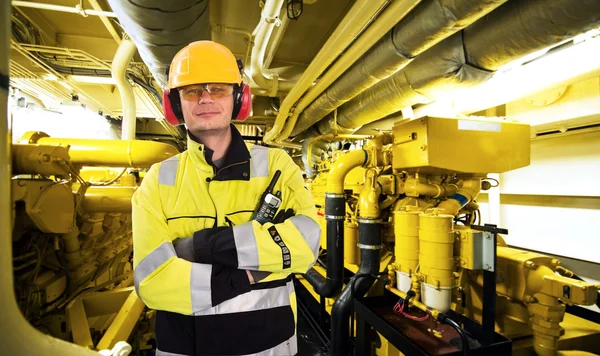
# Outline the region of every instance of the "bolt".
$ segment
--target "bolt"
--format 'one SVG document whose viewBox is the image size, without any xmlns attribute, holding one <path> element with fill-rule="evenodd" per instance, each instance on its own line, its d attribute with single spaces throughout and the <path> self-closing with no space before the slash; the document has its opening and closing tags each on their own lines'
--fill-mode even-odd
<svg viewBox="0 0 600 356">
<path fill-rule="evenodd" d="M 532 261 L 526 261 L 525 263 L 525 267 L 529 268 L 533 268 L 535 267 L 535 263 Z"/>
<path fill-rule="evenodd" d="M 491 240 L 492 237 L 491 234 L 487 233 L 489 234 L 486 234 L 486 238 L 487 240 Z"/>
<path fill-rule="evenodd" d="M 427 149 L 427 146 L 425 145 L 421 145 L 420 148 L 423 152 L 424 151 Z"/>
<path fill-rule="evenodd" d="M 485 265 L 484 269 L 489 270 L 491 270 L 491 266 L 489 264 L 485 264 Z"/>
</svg>

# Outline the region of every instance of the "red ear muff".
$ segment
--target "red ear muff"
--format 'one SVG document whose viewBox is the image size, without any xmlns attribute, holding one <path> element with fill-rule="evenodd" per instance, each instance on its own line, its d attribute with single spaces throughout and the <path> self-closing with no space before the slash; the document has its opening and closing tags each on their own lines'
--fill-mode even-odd
<svg viewBox="0 0 600 356">
<path fill-rule="evenodd" d="M 241 91 L 240 106 L 239 111 L 234 120 L 243 121 L 249 117 L 252 107 L 252 100 L 250 86 L 246 84 L 242 83 L 241 86 Z"/>
<path fill-rule="evenodd" d="M 163 93 L 163 111 L 165 118 L 170 125 L 174 126 L 178 126 L 184 123 L 180 119 L 175 112 L 172 101 L 173 98 L 170 94 L 170 90 L 165 90 Z"/>
</svg>

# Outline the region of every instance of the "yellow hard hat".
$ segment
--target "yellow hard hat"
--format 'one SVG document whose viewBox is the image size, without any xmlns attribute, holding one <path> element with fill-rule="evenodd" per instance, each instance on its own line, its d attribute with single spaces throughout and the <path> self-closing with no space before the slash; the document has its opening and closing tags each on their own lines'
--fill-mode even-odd
<svg viewBox="0 0 600 356">
<path fill-rule="evenodd" d="M 228 48 L 218 43 L 211 41 L 199 41 L 191 43 L 179 51 L 172 60 L 169 70 L 169 78 L 168 88 L 171 89 L 199 83 L 222 83 L 241 84 L 242 80 L 239 68 L 235 57 Z"/>
</svg>

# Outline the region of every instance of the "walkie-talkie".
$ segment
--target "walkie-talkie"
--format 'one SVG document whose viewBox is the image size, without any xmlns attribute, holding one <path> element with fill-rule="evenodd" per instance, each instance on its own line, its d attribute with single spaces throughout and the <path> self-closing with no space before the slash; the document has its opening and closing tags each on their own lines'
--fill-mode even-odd
<svg viewBox="0 0 600 356">
<path fill-rule="evenodd" d="M 269 185 L 261 197 L 259 204 L 256 209 L 254 213 L 253 220 L 257 221 L 261 224 L 272 221 L 276 213 L 282 202 L 281 197 L 281 192 L 279 191 L 274 196 L 273 190 L 276 183 L 280 176 L 281 172 L 280 170 L 277 170 L 274 175 Z"/>
</svg>

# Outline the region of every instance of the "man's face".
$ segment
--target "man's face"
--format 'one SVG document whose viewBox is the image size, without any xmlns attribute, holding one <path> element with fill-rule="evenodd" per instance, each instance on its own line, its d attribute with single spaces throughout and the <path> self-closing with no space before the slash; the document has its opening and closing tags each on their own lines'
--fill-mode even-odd
<svg viewBox="0 0 600 356">
<path fill-rule="evenodd" d="M 198 137 L 209 135 L 221 134 L 229 129 L 233 108 L 233 86 L 229 84 L 200 84 L 196 85 L 190 85 L 179 89 L 180 98 L 182 111 L 187 129 L 193 134 Z"/>
</svg>

